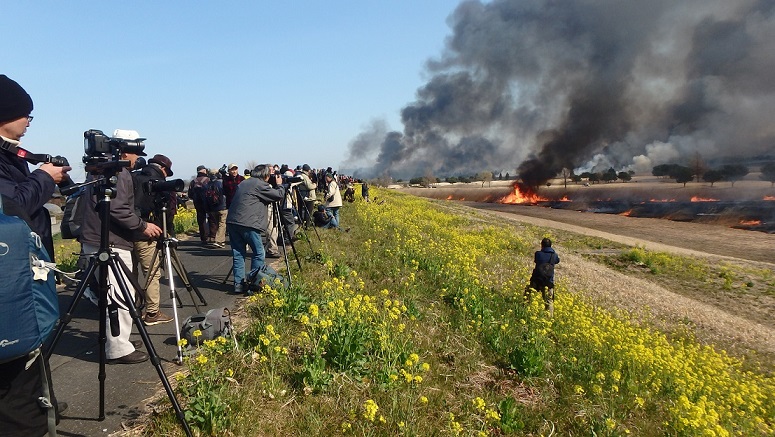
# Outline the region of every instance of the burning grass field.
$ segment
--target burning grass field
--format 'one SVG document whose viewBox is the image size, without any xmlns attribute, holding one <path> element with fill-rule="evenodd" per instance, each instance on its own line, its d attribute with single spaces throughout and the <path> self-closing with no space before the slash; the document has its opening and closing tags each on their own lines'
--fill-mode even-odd
<svg viewBox="0 0 775 437">
<path fill-rule="evenodd" d="M 202 435 L 640 435 L 771 435 L 775 429 L 775 386 L 768 356 L 755 354 L 756 340 L 747 343 L 751 350 L 724 351 L 736 341 L 706 333 L 708 326 L 681 323 L 681 317 L 707 312 L 709 320 L 716 319 L 724 310 L 667 290 L 644 277 L 671 277 L 676 270 L 684 273 L 682 280 L 702 280 L 715 263 L 636 248 L 600 238 L 506 220 L 451 202 L 438 202 L 374 188 L 372 202 L 346 204 L 341 215 L 350 232 L 325 231 L 322 242 L 297 243 L 305 263 L 304 275 L 297 272 L 290 290 L 274 286 L 246 300 L 237 350 L 227 342 L 203 342 L 176 379 L 187 417 Z M 554 318 L 548 317 L 539 301 L 524 302 L 523 293 L 537 241 L 544 235 L 556 239 L 561 256 Z M 670 314 L 615 305 L 616 294 L 626 301 L 640 294 L 691 306 L 690 312 Z M 725 278 L 732 293 L 747 285 L 740 281 L 760 281 L 771 288 L 759 292 L 765 296 L 775 285 L 772 270 L 729 267 Z M 171 412 L 162 412 L 142 429 L 146 435 L 181 435 Z M 758 334 L 773 341 L 771 325 Z M 639 276 L 628 270 L 640 266 L 650 269 Z M 583 278 L 575 270 L 591 270 Z"/>
<path fill-rule="evenodd" d="M 746 179 L 735 183 L 721 182 L 713 184 L 691 182 L 684 186 L 671 180 L 647 176 L 637 176 L 630 182 L 623 182 L 587 184 L 568 182 L 567 188 L 562 180 L 551 180 L 549 186 L 543 186 L 532 192 L 513 187 L 513 183 L 508 181 L 496 181 L 483 187 L 481 183 L 457 184 L 438 184 L 433 188 L 410 188 L 405 191 L 419 196 L 450 200 L 461 200 L 477 202 L 543 206 L 553 208 L 599 213 L 616 214 L 635 217 L 662 218 L 671 220 L 722 225 L 742 229 L 775 233 L 775 190 L 769 182 L 760 181 L 757 174 L 753 174 Z"/>
</svg>

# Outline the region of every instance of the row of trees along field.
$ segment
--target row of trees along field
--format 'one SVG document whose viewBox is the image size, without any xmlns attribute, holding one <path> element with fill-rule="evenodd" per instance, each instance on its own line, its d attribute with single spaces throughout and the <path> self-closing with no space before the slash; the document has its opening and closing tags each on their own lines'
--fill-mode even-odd
<svg viewBox="0 0 775 437">
<path fill-rule="evenodd" d="M 702 165 L 685 166 L 677 164 L 662 164 L 653 167 L 652 172 L 653 176 L 675 179 L 679 183 L 686 184 L 696 179 L 697 182 L 704 181 L 713 185 L 717 182 L 723 181 L 730 182 L 732 185 L 749 174 L 750 170 L 747 166 L 740 164 L 728 164 L 711 170 Z M 631 170 L 618 172 L 612 167 L 603 172 L 584 172 L 577 174 L 572 170 L 564 168 L 559 175 L 567 186 L 568 181 L 579 183 L 585 180 L 590 183 L 613 182 L 619 180 L 623 182 L 629 182 L 635 173 Z M 494 180 L 508 180 L 512 179 L 509 173 L 497 173 L 486 171 L 474 175 L 466 176 L 450 176 L 443 179 L 432 176 L 414 177 L 409 180 L 409 184 L 425 186 L 440 182 L 459 183 L 482 182 L 482 186 Z M 775 187 L 775 162 L 770 162 L 763 165 L 760 169 L 760 179 L 769 182 Z M 398 183 L 403 182 L 399 178 Z"/>
<path fill-rule="evenodd" d="M 737 182 L 749 174 L 749 168 L 741 164 L 727 164 L 715 169 L 707 169 L 700 167 L 688 167 L 676 164 L 664 164 L 653 167 L 652 171 L 652 175 L 659 177 L 674 178 L 676 182 L 685 184 L 696 179 L 698 183 L 701 180 L 710 183 L 712 187 L 715 182 L 724 181 L 730 182 L 732 186 Z M 762 166 L 760 170 L 760 179 L 769 182 L 775 187 L 775 162 L 771 162 Z"/>
</svg>

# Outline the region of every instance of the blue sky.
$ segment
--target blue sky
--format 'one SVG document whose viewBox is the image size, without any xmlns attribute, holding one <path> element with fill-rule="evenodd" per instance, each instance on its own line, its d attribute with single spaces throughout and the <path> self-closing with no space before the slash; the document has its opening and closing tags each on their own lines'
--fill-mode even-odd
<svg viewBox="0 0 775 437">
<path fill-rule="evenodd" d="M 35 118 L 22 143 L 31 152 L 66 156 L 73 165 L 75 180 L 82 179 L 83 131 L 97 128 L 111 135 L 114 129 L 134 129 L 146 138 L 147 154 L 164 153 L 172 159 L 175 177 L 189 179 L 199 164 L 215 167 L 235 161 L 242 170 L 247 162 L 266 162 L 339 167 L 346 157 L 348 143 L 374 119 L 385 119 L 391 129 L 401 130 L 400 109 L 415 99 L 415 92 L 425 81 L 424 62 L 440 55 L 450 30 L 445 21 L 459 3 L 455 0 L 332 1 L 247 1 L 221 2 L 131 1 L 3 2 L 5 44 L 1 72 L 20 83 L 33 96 Z"/>
</svg>

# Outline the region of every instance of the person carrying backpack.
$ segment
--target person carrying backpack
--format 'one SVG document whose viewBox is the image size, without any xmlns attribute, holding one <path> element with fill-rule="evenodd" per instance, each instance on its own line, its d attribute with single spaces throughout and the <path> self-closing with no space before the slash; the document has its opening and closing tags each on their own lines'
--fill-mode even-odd
<svg viewBox="0 0 775 437">
<path fill-rule="evenodd" d="M 559 256 L 552 247 L 552 241 L 548 238 L 541 239 L 541 250 L 535 252 L 534 257 L 535 266 L 532 273 L 529 286 L 525 289 L 525 298 L 528 300 L 532 291 L 541 291 L 545 304 L 545 309 L 549 312 L 549 316 L 553 316 L 554 284 L 554 266 L 560 262 Z"/>
<path fill-rule="evenodd" d="M 224 248 L 226 239 L 226 218 L 228 213 L 225 199 L 223 183 L 219 178 L 219 173 L 218 169 L 211 169 L 209 172 L 209 182 L 205 188 L 205 194 L 208 212 L 209 234 L 207 242 L 208 247 L 213 248 Z"/>
<path fill-rule="evenodd" d="M 208 208 L 205 197 L 206 187 L 211 182 L 207 174 L 207 167 L 201 164 L 197 168 L 197 177 L 189 183 L 188 196 L 193 203 L 195 208 L 200 240 L 203 245 L 208 243 L 209 235 L 208 212 Z"/>
<path fill-rule="evenodd" d="M 47 404 L 39 402 L 39 398 L 44 397 L 44 384 L 51 385 L 49 365 L 43 354 L 35 351 L 28 355 L 0 364 L 0 434 L 26 436 L 44 435 L 49 429 L 49 411 L 53 406 L 57 418 L 64 408 L 64 402 L 58 403 L 52 391 Z M 54 192 L 56 184 L 69 181 L 69 166 L 58 167 L 50 163 L 45 163 L 31 173 L 26 161 L 9 152 L 0 151 L 0 193 L 6 206 L 6 213 L 24 218 L 31 230 L 37 234 L 53 262 L 54 255 L 49 213 L 44 206 Z M 0 140 L 17 146 L 32 121 L 33 102 L 29 94 L 16 82 L 4 75 L 0 75 Z M 12 203 L 16 212 L 11 211 Z M 45 370 L 41 372 L 41 364 Z"/>
</svg>

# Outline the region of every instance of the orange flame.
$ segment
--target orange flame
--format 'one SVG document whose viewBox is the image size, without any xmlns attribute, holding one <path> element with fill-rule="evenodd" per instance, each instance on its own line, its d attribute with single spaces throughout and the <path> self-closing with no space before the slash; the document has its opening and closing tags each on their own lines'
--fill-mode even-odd
<svg viewBox="0 0 775 437">
<path fill-rule="evenodd" d="M 626 211 L 621 213 L 618 215 L 629 217 L 631 215 L 632 211 L 633 210 L 628 210 Z"/>
<path fill-rule="evenodd" d="M 534 203 L 542 201 L 547 201 L 548 199 L 541 197 L 536 194 L 532 193 L 523 193 L 519 188 L 515 186 L 513 192 L 500 199 L 497 203 L 508 204 L 521 204 Z"/>
<path fill-rule="evenodd" d="M 775 201 L 775 196 L 765 196 L 764 195 L 763 200 L 768 201 Z"/>
<path fill-rule="evenodd" d="M 703 198 L 698 196 L 694 196 L 689 200 L 692 202 L 713 202 L 718 201 L 718 199 L 710 198 Z"/>
<path fill-rule="evenodd" d="M 452 200 L 453 198 L 452 194 L 451 196 L 450 194 L 446 199 L 447 200 Z"/>
<path fill-rule="evenodd" d="M 759 220 L 742 220 L 738 223 L 741 225 L 750 226 L 756 226 L 761 224 L 761 221 Z"/>
<path fill-rule="evenodd" d="M 572 202 L 572 200 L 570 200 L 567 196 L 563 196 L 559 201 L 564 202 Z"/>
</svg>

